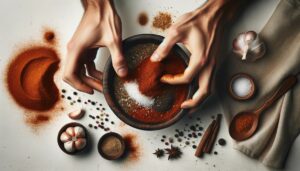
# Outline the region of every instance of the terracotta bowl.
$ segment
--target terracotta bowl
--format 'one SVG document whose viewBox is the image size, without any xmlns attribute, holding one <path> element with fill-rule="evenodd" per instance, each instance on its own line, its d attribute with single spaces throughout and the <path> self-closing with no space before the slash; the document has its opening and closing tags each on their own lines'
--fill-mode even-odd
<svg viewBox="0 0 300 171">
<path fill-rule="evenodd" d="M 188 111 L 187 109 L 182 109 L 171 119 L 165 122 L 152 124 L 153 123 L 145 123 L 134 119 L 123 110 L 116 100 L 114 93 L 114 87 L 113 85 L 114 77 L 117 77 L 112 65 L 111 57 L 109 59 L 105 66 L 103 74 L 103 92 L 106 100 L 108 104 L 117 117 L 125 123 L 129 125 L 138 129 L 147 130 L 156 130 L 165 128 L 170 126 L 182 118 Z M 132 47 L 139 44 L 149 43 L 153 43 L 159 45 L 163 41 L 164 37 L 158 35 L 150 34 L 140 34 L 128 38 L 123 41 L 123 52 Z M 179 46 L 175 45 L 172 50 L 174 52 L 185 61 L 188 65 L 189 57 L 185 51 Z M 188 94 L 186 98 L 188 99 L 192 97 L 193 89 L 193 84 L 190 84 Z"/>
<path fill-rule="evenodd" d="M 76 122 L 73 122 L 69 123 L 63 126 L 58 133 L 57 140 L 59 146 L 61 150 L 67 154 L 72 155 L 74 155 L 82 152 L 86 150 L 89 144 L 89 140 L 88 133 L 87 129 L 82 125 Z M 74 151 L 75 152 L 70 152 L 66 151 L 64 147 L 64 143 L 60 140 L 60 135 L 69 127 L 75 127 L 77 126 L 82 127 L 85 133 L 86 142 L 86 146 L 83 149 Z"/>
</svg>

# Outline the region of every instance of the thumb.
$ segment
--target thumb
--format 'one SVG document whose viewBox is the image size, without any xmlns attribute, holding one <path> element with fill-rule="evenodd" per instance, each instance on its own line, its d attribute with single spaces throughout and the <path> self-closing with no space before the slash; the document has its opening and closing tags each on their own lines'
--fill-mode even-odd
<svg viewBox="0 0 300 171">
<path fill-rule="evenodd" d="M 122 52 L 121 45 L 120 43 L 113 43 L 112 45 L 108 46 L 109 50 L 111 54 L 112 60 L 112 64 L 117 75 L 121 77 L 125 77 L 127 75 L 128 71 L 127 64 Z"/>
<path fill-rule="evenodd" d="M 167 57 L 167 56 L 171 50 L 174 45 L 176 44 L 179 39 L 178 40 L 178 36 L 168 35 L 158 47 L 152 55 L 150 59 L 154 62 L 158 62 L 162 60 Z"/>
</svg>

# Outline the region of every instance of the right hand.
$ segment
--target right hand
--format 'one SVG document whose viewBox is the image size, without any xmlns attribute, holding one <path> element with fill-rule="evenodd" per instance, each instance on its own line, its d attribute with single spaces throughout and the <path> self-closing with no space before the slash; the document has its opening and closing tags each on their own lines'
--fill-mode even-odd
<svg viewBox="0 0 300 171">
<path fill-rule="evenodd" d="M 127 75 L 128 69 L 122 53 L 121 38 L 122 31 L 120 18 L 116 12 L 111 1 L 105 0 L 83 0 L 85 11 L 80 23 L 68 44 L 67 60 L 66 62 L 63 79 L 66 82 L 78 90 L 86 93 L 93 94 L 93 90 L 102 91 L 102 73 L 96 69 L 94 61 L 98 48 L 106 46 L 111 53 L 113 66 L 118 76 L 123 77 Z"/>
</svg>

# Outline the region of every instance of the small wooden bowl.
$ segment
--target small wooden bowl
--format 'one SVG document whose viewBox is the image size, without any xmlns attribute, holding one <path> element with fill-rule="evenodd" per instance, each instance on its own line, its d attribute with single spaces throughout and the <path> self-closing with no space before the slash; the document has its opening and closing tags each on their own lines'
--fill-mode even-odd
<svg viewBox="0 0 300 171">
<path fill-rule="evenodd" d="M 171 119 L 165 122 L 152 124 L 150 123 L 145 123 L 134 119 L 127 114 L 118 103 L 114 95 L 113 81 L 116 74 L 112 66 L 112 61 L 110 57 L 107 63 L 106 62 L 105 68 L 103 74 L 103 93 L 107 102 L 109 106 L 116 115 L 121 120 L 125 123 L 129 125 L 138 129 L 147 130 L 156 130 L 165 128 L 170 126 L 175 123 L 183 117 L 188 111 L 188 109 L 182 109 Z M 149 43 L 153 43 L 159 45 L 163 41 L 164 37 L 158 35 L 152 34 L 139 34 L 141 35 L 136 35 L 128 38 L 124 40 L 122 44 L 123 46 L 123 50 L 129 49 L 134 46 L 140 44 Z M 189 57 L 185 51 L 181 47 L 176 44 L 172 49 L 178 56 L 182 58 L 188 66 Z M 194 80 L 189 86 L 189 90 L 186 99 L 190 99 L 194 92 Z"/>
<path fill-rule="evenodd" d="M 98 151 L 100 155 L 104 158 L 108 160 L 115 160 L 119 159 L 124 155 L 125 151 L 125 142 L 123 138 L 120 134 L 114 132 L 111 132 L 107 133 L 100 138 L 97 146 Z M 105 139 L 109 137 L 112 136 L 118 139 L 119 140 L 120 140 L 122 147 L 120 154 L 116 156 L 110 156 L 106 154 L 102 151 L 102 144 Z"/>
<path fill-rule="evenodd" d="M 256 91 L 256 88 L 254 80 L 249 74 L 243 73 L 237 73 L 239 74 L 235 74 L 231 79 L 228 85 L 228 89 L 229 93 L 234 99 L 239 100 L 247 100 L 253 97 Z M 243 97 L 236 95 L 233 89 L 233 87 L 234 81 L 238 78 L 247 78 L 250 82 L 252 86 L 251 87 L 250 93 L 246 96 Z"/>
<path fill-rule="evenodd" d="M 61 150 L 67 154 L 72 155 L 73 155 L 77 154 L 86 150 L 89 144 L 88 142 L 89 142 L 87 129 L 82 125 L 76 122 L 73 122 L 69 123 L 63 126 L 58 133 L 57 140 L 59 146 Z M 86 142 L 86 146 L 83 149 L 79 150 L 75 150 L 74 152 L 70 152 L 66 151 L 64 147 L 64 143 L 60 140 L 60 136 L 67 128 L 71 127 L 75 127 L 77 126 L 82 127 L 85 133 Z"/>
</svg>

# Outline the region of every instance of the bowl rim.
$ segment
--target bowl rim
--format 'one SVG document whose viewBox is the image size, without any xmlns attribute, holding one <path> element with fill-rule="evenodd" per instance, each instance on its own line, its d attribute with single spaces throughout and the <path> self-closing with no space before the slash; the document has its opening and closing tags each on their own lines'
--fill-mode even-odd
<svg viewBox="0 0 300 171">
<path fill-rule="evenodd" d="M 190 109 L 182 109 L 171 119 L 165 122 L 155 123 L 156 124 L 150 123 L 144 123 L 129 117 L 127 113 L 120 109 L 119 105 L 115 101 L 113 95 L 110 95 L 110 87 L 111 75 L 115 76 L 116 74 L 112 66 L 111 56 L 106 63 L 104 68 L 103 77 L 103 93 L 106 100 L 109 106 L 113 112 L 120 120 L 129 125 L 135 128 L 143 130 L 157 130 L 161 129 L 166 128 L 174 124 L 182 118 Z M 164 39 L 164 37 L 159 35 L 153 34 L 139 34 L 127 38 L 123 40 L 122 45 L 123 49 L 134 45 L 140 43 L 138 42 L 145 43 L 151 43 L 160 44 Z M 184 61 L 188 66 L 189 57 L 187 53 L 177 44 L 175 44 L 172 49 L 172 51 L 176 52 Z M 186 99 L 190 99 L 192 97 L 194 90 L 194 80 L 189 84 L 188 93 Z"/>
<path fill-rule="evenodd" d="M 126 146 L 125 145 L 125 141 L 123 137 L 119 134 L 115 132 L 109 132 L 105 134 L 101 137 L 100 138 L 97 145 L 97 149 L 99 154 L 104 158 L 108 160 L 115 160 L 119 159 L 125 154 L 125 150 Z M 122 153 L 118 156 L 114 157 L 106 155 L 103 151 L 102 151 L 100 146 L 107 137 L 110 137 L 108 136 L 113 136 L 120 140 L 120 141 L 122 145 Z"/>
<path fill-rule="evenodd" d="M 87 129 L 81 124 L 77 122 L 72 122 L 65 124 L 59 131 L 57 137 L 57 142 L 61 150 L 65 153 L 70 155 L 74 155 L 82 152 L 86 150 L 89 144 L 89 140 L 88 133 Z M 85 133 L 86 144 L 84 148 L 80 150 L 76 150 L 73 152 L 69 152 L 65 150 L 64 145 L 64 144 L 60 139 L 61 134 L 69 127 L 74 127 L 77 126 L 82 127 Z"/>
</svg>

